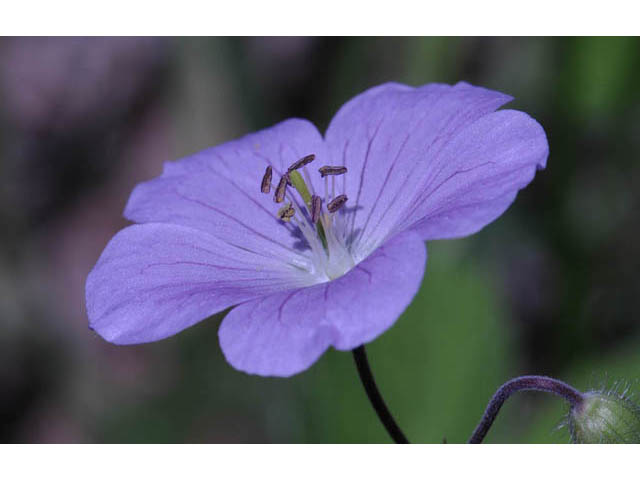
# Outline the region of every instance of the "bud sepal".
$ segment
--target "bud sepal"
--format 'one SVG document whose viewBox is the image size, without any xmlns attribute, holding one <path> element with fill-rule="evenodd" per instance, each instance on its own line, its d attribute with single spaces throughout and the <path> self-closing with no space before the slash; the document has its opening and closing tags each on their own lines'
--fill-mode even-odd
<svg viewBox="0 0 640 480">
<path fill-rule="evenodd" d="M 611 391 L 594 391 L 584 393 L 584 400 L 579 404 L 572 407 L 568 415 L 567 421 L 572 443 L 640 443 L 640 407 L 626 395 L 626 391 L 621 394 L 613 390 Z"/>
</svg>

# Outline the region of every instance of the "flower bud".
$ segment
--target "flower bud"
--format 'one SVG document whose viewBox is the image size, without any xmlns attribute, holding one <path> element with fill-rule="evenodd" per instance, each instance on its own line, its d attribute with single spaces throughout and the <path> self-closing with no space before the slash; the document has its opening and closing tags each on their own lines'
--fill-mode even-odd
<svg viewBox="0 0 640 480">
<path fill-rule="evenodd" d="M 626 397 L 613 392 L 589 392 L 584 394 L 584 399 L 581 404 L 574 406 L 568 414 L 568 423 L 573 443 L 640 443 L 640 407 Z"/>
</svg>

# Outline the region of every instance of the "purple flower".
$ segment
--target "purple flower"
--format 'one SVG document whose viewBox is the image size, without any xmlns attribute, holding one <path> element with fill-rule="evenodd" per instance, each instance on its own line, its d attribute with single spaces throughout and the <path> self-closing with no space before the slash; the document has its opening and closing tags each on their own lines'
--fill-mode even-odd
<svg viewBox="0 0 640 480">
<path fill-rule="evenodd" d="M 136 186 L 126 207 L 124 216 L 138 224 L 125 228 L 110 241 L 87 280 L 86 299 L 91 328 L 116 345 L 156 341 L 176 333 L 219 311 L 232 307 L 219 328 L 219 340 L 225 356 L 234 368 L 258 375 L 290 376 L 310 367 L 329 346 L 347 351 L 376 338 L 394 323 L 420 287 L 426 260 L 425 240 L 459 237 L 476 232 L 503 213 L 518 193 L 545 164 L 549 149 L 543 128 L 525 113 L 509 110 L 494 111 L 512 97 L 461 82 L 455 86 L 431 84 L 416 88 L 388 83 L 368 90 L 341 107 L 323 137 L 309 121 L 292 118 L 272 127 L 165 165 L 162 176 Z M 294 164 L 303 158 L 306 165 L 296 169 Z"/>
</svg>

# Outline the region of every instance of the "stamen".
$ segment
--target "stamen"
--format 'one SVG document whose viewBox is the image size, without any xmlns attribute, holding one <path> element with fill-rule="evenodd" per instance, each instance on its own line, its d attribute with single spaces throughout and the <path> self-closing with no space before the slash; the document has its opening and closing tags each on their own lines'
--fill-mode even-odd
<svg viewBox="0 0 640 480">
<path fill-rule="evenodd" d="M 267 166 L 261 184 L 261 192 L 268 193 L 274 189 L 274 202 L 282 204 L 277 212 L 276 218 L 283 222 L 289 223 L 287 227 L 294 230 L 298 229 L 306 241 L 311 252 L 309 272 L 327 279 L 337 278 L 354 266 L 354 258 L 347 246 L 344 216 L 333 216 L 348 200 L 346 194 L 335 195 L 336 177 L 347 173 L 347 168 L 339 165 L 335 166 L 329 165 L 322 166 L 319 171 L 324 181 L 324 196 L 316 194 L 307 165 L 315 160 L 315 154 L 310 154 L 293 163 L 281 177 L 275 188 L 272 184 L 273 170 L 271 166 Z M 329 190 L 329 177 L 331 177 L 331 194 Z"/>
<path fill-rule="evenodd" d="M 288 173 L 282 176 L 275 191 L 274 200 L 277 203 L 282 203 L 285 197 L 287 184 L 289 180 L 289 176 Z"/>
<path fill-rule="evenodd" d="M 331 213 L 333 213 L 340 209 L 346 202 L 348 199 L 347 195 L 341 194 L 332 200 L 327 206 L 327 210 Z"/>
<path fill-rule="evenodd" d="M 321 214 L 322 208 L 322 198 L 316 195 L 313 195 L 311 201 L 311 217 L 312 223 L 316 223 L 319 219 Z"/>
<path fill-rule="evenodd" d="M 278 212 L 278 218 L 283 221 L 288 223 L 295 214 L 295 210 L 292 206 L 290 202 L 287 206 L 281 208 Z"/>
<path fill-rule="evenodd" d="M 271 166 L 267 166 L 265 173 L 262 179 L 261 186 L 261 192 L 266 194 L 270 193 L 272 177 L 272 168 Z"/>
<path fill-rule="evenodd" d="M 290 172 L 294 170 L 296 170 L 312 162 L 315 158 L 315 154 L 310 154 L 295 162 L 288 168 L 288 172 Z"/>
<path fill-rule="evenodd" d="M 323 178 L 329 175 L 341 175 L 347 173 L 347 168 L 343 166 L 324 166 L 319 168 L 319 173 L 320 173 L 322 178 Z"/>
<path fill-rule="evenodd" d="M 324 177 L 324 195 L 325 203 L 328 203 L 329 201 L 329 196 L 328 181 L 328 177 Z"/>
</svg>

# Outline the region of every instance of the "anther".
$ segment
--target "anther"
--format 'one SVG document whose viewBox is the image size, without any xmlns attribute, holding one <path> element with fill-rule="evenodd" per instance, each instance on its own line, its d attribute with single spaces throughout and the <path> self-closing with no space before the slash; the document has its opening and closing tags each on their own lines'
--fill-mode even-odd
<svg viewBox="0 0 640 480">
<path fill-rule="evenodd" d="M 316 195 L 312 195 L 311 204 L 311 217 L 312 223 L 316 223 L 319 220 L 322 208 L 322 198 Z"/>
<path fill-rule="evenodd" d="M 271 188 L 272 174 L 272 168 L 271 166 L 267 166 L 265 173 L 262 179 L 261 186 L 261 192 L 267 194 L 269 193 Z"/>
<path fill-rule="evenodd" d="M 295 210 L 290 203 L 286 206 L 281 208 L 278 212 L 278 218 L 281 220 L 288 223 L 295 214 Z"/>
<path fill-rule="evenodd" d="M 295 162 L 288 168 L 288 172 L 290 172 L 294 170 L 296 170 L 312 162 L 315 158 L 315 154 L 310 154 Z"/>
<path fill-rule="evenodd" d="M 333 199 L 327 206 L 327 210 L 331 213 L 333 213 L 340 209 L 346 202 L 348 199 L 347 195 L 341 194 Z"/>
<path fill-rule="evenodd" d="M 318 171 L 321 175 L 322 178 L 329 175 L 341 175 L 347 173 L 347 168 L 343 166 L 321 166 Z"/>
<path fill-rule="evenodd" d="M 287 184 L 289 180 L 288 174 L 284 174 L 281 178 L 275 190 L 274 201 L 277 203 L 282 203 L 285 197 Z"/>
</svg>

